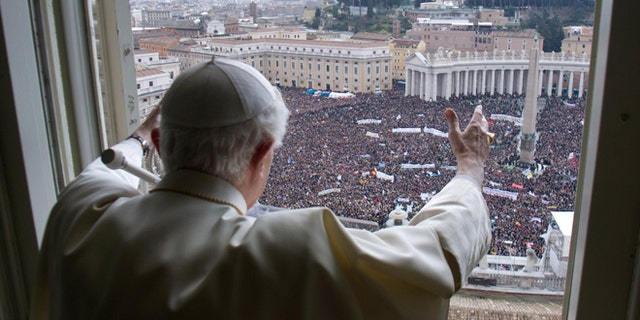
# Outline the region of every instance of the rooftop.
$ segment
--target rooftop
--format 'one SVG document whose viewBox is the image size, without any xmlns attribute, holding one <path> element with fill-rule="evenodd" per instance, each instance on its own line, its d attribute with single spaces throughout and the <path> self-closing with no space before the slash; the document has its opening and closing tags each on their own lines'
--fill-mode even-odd
<svg viewBox="0 0 640 320">
<path fill-rule="evenodd" d="M 155 68 L 144 68 L 146 69 L 137 70 L 136 73 L 136 78 L 141 78 L 151 76 L 164 74 L 165 72 Z"/>
<path fill-rule="evenodd" d="M 351 37 L 351 39 L 365 40 L 384 41 L 390 40 L 390 39 L 394 37 L 390 34 L 371 33 L 369 32 L 358 32 Z"/>
<path fill-rule="evenodd" d="M 388 43 L 379 41 L 375 42 L 355 42 L 343 41 L 321 40 L 301 40 L 279 39 L 256 39 L 244 40 L 222 39 L 213 39 L 210 43 L 210 45 L 220 44 L 227 45 L 240 45 L 244 44 L 263 45 L 271 44 L 278 45 L 305 46 L 317 46 L 326 48 L 329 47 L 336 49 L 355 48 L 371 48 L 388 47 Z"/>
</svg>

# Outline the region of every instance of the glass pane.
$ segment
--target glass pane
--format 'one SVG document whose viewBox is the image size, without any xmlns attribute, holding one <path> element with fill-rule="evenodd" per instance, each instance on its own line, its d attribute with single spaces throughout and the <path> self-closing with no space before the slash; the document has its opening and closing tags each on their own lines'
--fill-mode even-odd
<svg viewBox="0 0 640 320">
<path fill-rule="evenodd" d="M 294 84 L 307 85 L 315 74 L 299 78 L 287 71 L 286 61 L 294 58 L 293 50 L 283 51 L 276 45 L 260 44 L 260 48 L 272 50 L 264 55 L 268 62 L 259 64 L 262 74 L 277 74 L 272 82 L 281 88 L 285 101 L 297 101 L 290 105 L 292 116 L 283 147 L 276 154 L 268 186 L 260 200 L 262 206 L 256 216 L 278 209 L 323 206 L 331 208 L 346 226 L 372 230 L 396 226 L 390 214 L 396 210 L 404 210 L 409 220 L 454 176 L 456 164 L 445 135 L 447 128 L 443 113 L 448 106 L 457 110 L 463 124 L 468 122 L 474 105 L 482 104 L 496 139 L 486 166 L 484 192 L 491 214 L 493 240 L 488 254 L 466 279 L 464 288 L 451 299 L 450 318 L 497 317 L 523 314 L 551 319 L 559 318 L 562 308 L 578 173 L 589 76 L 589 60 L 592 27 L 568 26 L 562 30 L 567 47 L 572 41 L 580 41 L 578 48 L 586 47 L 585 51 L 541 52 L 535 79 L 528 72 L 531 45 L 532 32 L 511 37 L 495 30 L 494 45 L 490 44 L 491 36 L 485 35 L 479 40 L 474 37 L 422 36 L 436 41 L 463 40 L 485 45 L 487 51 L 422 51 L 427 60 L 450 59 L 456 64 L 470 66 L 464 71 L 443 72 L 423 76 L 402 66 L 392 86 L 370 86 L 375 92 L 364 92 L 346 100 L 314 96 Z M 135 37 L 141 46 L 136 55 L 155 54 L 151 35 L 158 32 L 151 24 L 151 11 L 170 11 L 170 8 L 149 8 L 132 5 Z M 349 88 L 349 79 L 338 82 L 339 65 L 343 65 L 346 74 L 350 64 L 357 75 L 356 65 L 331 54 L 344 47 L 318 52 L 296 48 L 296 54 L 329 55 L 334 67 L 318 65 L 317 71 L 324 69 L 336 83 L 326 84 L 326 88 Z M 531 79 L 536 80 L 535 94 L 541 96 L 532 104 L 537 110 L 534 136 L 523 135 L 523 113 L 527 104 L 525 92 Z M 181 66 L 202 58 L 169 49 L 159 61 L 173 59 Z M 535 146 L 532 161 L 521 161 L 521 147 L 528 138 Z M 511 42 L 523 40 L 521 50 L 511 50 Z M 240 52 L 233 44 L 217 52 Z M 138 72 L 155 66 L 138 64 Z M 224 34 L 224 26 L 217 25 L 216 34 Z M 388 72 L 388 60 L 383 69 Z"/>
</svg>

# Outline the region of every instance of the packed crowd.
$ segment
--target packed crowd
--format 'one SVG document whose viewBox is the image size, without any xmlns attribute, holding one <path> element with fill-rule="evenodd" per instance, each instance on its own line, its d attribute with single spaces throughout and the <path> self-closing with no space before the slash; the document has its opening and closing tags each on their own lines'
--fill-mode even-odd
<svg viewBox="0 0 640 320">
<path fill-rule="evenodd" d="M 384 226 L 390 212 L 396 208 L 404 209 L 411 217 L 454 176 L 456 163 L 445 135 L 425 132 L 424 127 L 447 133 L 444 111 L 449 106 L 458 113 L 463 127 L 468 123 L 475 106 L 482 103 L 484 113 L 490 121 L 490 131 L 497 135 L 487 163 L 484 187 L 510 195 L 485 194 L 492 218 L 493 240 L 489 254 L 525 256 L 525 250 L 531 246 L 540 256 L 544 241 L 540 236 L 547 231 L 551 218 L 551 211 L 573 210 L 584 113 L 584 101 L 564 101 L 559 98 L 548 98 L 546 105 L 538 114 L 537 129 L 536 160 L 534 164 L 523 166 L 517 162 L 520 126 L 509 121 L 491 120 L 491 115 L 498 114 L 520 117 L 524 104 L 524 97 L 505 95 L 461 97 L 443 101 L 426 102 L 416 97 L 404 96 L 404 89 L 397 87 L 382 94 L 359 94 L 353 99 L 334 99 L 309 95 L 303 89 L 282 88 L 283 97 L 292 113 L 287 134 L 282 147 L 276 152 L 269 182 L 259 203 L 278 207 L 295 208 L 314 206 L 325 206 L 332 209 L 338 216 L 371 221 Z M 413 128 L 401 133 L 398 128 Z"/>
</svg>

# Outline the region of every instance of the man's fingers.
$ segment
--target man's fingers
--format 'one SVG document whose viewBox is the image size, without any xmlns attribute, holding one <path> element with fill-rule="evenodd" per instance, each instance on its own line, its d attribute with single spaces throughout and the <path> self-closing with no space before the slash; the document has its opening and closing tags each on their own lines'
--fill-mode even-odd
<svg viewBox="0 0 640 320">
<path fill-rule="evenodd" d="M 453 109 L 447 108 L 445 111 L 445 116 L 448 123 L 449 131 L 449 133 L 454 132 L 460 132 L 459 121 L 457 115 Z"/>
<path fill-rule="evenodd" d="M 470 121 L 470 123 L 475 122 L 479 124 L 481 124 L 484 117 L 482 113 L 482 107 L 483 106 L 479 105 L 475 107 L 474 112 Z"/>
<path fill-rule="evenodd" d="M 482 105 L 477 105 L 479 106 L 476 106 L 470 122 L 470 124 L 475 122 L 475 123 L 479 124 L 480 128 L 485 132 L 488 132 L 488 122 L 482 113 Z"/>
<path fill-rule="evenodd" d="M 448 133 L 450 143 L 453 149 L 455 150 L 463 146 L 460 135 L 461 133 L 459 125 L 459 121 L 457 115 L 453 109 L 447 108 L 445 111 L 445 117 L 448 123 L 449 131 L 449 135 Z"/>
</svg>

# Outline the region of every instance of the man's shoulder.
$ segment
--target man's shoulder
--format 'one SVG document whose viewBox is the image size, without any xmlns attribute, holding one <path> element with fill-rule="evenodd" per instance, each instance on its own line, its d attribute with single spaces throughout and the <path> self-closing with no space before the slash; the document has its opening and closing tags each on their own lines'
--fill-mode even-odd
<svg viewBox="0 0 640 320">
<path fill-rule="evenodd" d="M 305 207 L 307 208 L 289 209 L 283 209 L 267 213 L 260 216 L 256 221 L 258 223 L 275 223 L 292 226 L 295 225 L 301 225 L 328 220 L 337 220 L 332 210 L 325 207 Z"/>
</svg>

